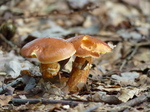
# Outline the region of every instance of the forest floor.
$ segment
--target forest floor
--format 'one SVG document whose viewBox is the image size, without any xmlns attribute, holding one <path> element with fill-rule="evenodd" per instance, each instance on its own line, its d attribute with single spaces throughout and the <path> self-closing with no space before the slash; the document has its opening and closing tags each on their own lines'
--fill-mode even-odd
<svg viewBox="0 0 150 112">
<path fill-rule="evenodd" d="M 18 111 L 25 112 L 72 112 L 150 112 L 150 0 L 72 0 L 1 0 L 0 3 L 0 111 L 5 112 L 9 111 L 14 112 Z M 101 55 L 101 57 L 94 59 L 85 88 L 77 93 L 64 95 L 62 89 L 68 79 L 71 69 L 72 57 L 60 73 L 62 78 L 60 82 L 56 84 L 53 84 L 49 81 L 45 82 L 42 77 L 39 68 L 39 63 L 37 60 L 26 58 L 20 55 L 20 49 L 27 43 L 34 39 L 44 37 L 57 37 L 67 39 L 78 35 L 89 35 L 98 38 L 107 43 L 111 42 L 115 47 L 111 53 Z"/>
</svg>

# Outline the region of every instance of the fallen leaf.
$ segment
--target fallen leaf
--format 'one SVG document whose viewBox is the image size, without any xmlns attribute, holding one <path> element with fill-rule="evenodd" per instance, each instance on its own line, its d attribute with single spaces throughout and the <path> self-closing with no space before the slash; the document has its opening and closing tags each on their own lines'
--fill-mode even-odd
<svg viewBox="0 0 150 112">
<path fill-rule="evenodd" d="M 71 111 L 69 112 L 83 112 L 84 108 L 85 108 L 84 104 L 80 104 L 76 106 L 76 107 L 68 109 Z"/>
<path fill-rule="evenodd" d="M 55 109 L 60 109 L 62 106 L 62 104 L 47 104 L 49 105 L 44 105 L 46 106 L 42 109 L 41 110 L 41 111 L 45 110 L 43 111 L 55 111 Z M 64 104 L 64 106 L 65 106 L 65 105 Z M 40 108 L 39 109 L 40 111 Z"/>
<path fill-rule="evenodd" d="M 5 54 L 1 54 L 0 56 L 0 60 L 1 64 L 0 67 L 0 71 L 6 72 L 7 74 L 7 76 L 9 76 L 13 78 L 15 78 L 19 76 L 20 75 L 20 71 L 23 70 L 25 70 L 31 68 L 33 65 L 28 61 L 24 61 L 24 58 L 20 56 L 16 56 L 14 52 L 12 51 L 10 52 Z"/>
<path fill-rule="evenodd" d="M 133 71 L 143 71 L 147 69 L 150 69 L 150 62 L 145 62 L 147 63 L 140 64 L 140 65 L 130 69 Z"/>
<path fill-rule="evenodd" d="M 53 84 L 50 82 L 46 82 L 42 79 L 41 79 L 38 84 L 39 88 L 40 86 L 44 92 L 43 98 L 44 97 L 49 98 L 51 96 L 56 96 L 52 98 L 57 99 L 57 95 L 58 97 L 63 95 L 63 91 L 62 93 L 61 88 L 59 88 L 54 84 Z"/>
<path fill-rule="evenodd" d="M 144 62 L 149 62 L 150 60 L 150 49 L 148 48 L 140 48 L 138 51 L 138 53 L 134 55 L 133 59 L 136 60 Z"/>
<path fill-rule="evenodd" d="M 12 100 L 11 99 L 14 97 L 11 95 L 9 95 L 7 96 L 3 94 L 4 95 L 0 95 L 0 104 L 1 106 L 8 105 L 8 102 Z"/>
<path fill-rule="evenodd" d="M 95 67 L 92 67 L 90 70 L 89 75 L 89 79 L 94 80 L 99 80 L 100 81 L 102 76 L 103 75 L 101 74 L 106 72 L 101 70 L 102 69 L 98 70 L 100 69 L 95 65 Z M 101 73 L 101 71 L 102 71 L 102 72 Z"/>
<path fill-rule="evenodd" d="M 121 89 L 120 93 L 117 95 L 118 99 L 123 102 L 127 102 L 128 100 L 133 98 L 135 94 L 136 95 L 137 95 L 139 91 L 139 89 L 135 88 L 131 88 L 133 89 Z"/>
<path fill-rule="evenodd" d="M 101 85 L 96 88 L 102 91 L 105 91 L 111 93 L 118 92 L 122 89 L 121 88 L 120 86 L 101 86 Z"/>
<path fill-rule="evenodd" d="M 146 75 L 140 75 L 140 77 L 136 80 L 138 80 L 137 83 L 139 86 L 143 86 L 150 85 L 150 77 L 149 77 Z"/>
<path fill-rule="evenodd" d="M 135 82 L 135 79 L 139 77 L 139 73 L 135 72 L 125 72 L 120 74 L 122 75 L 120 76 L 116 75 L 112 75 L 112 78 L 116 80 L 117 82 L 123 86 L 131 85 L 134 86 L 138 84 Z"/>
<path fill-rule="evenodd" d="M 28 98 L 24 95 L 20 95 L 18 96 L 22 99 L 26 99 Z"/>
<path fill-rule="evenodd" d="M 143 39 L 144 39 L 142 35 L 140 33 L 133 31 L 131 32 L 130 30 L 130 32 L 126 30 L 122 29 L 120 30 L 118 30 L 117 33 L 126 40 L 126 41 L 130 39 L 131 42 L 135 43 L 142 40 Z"/>
</svg>

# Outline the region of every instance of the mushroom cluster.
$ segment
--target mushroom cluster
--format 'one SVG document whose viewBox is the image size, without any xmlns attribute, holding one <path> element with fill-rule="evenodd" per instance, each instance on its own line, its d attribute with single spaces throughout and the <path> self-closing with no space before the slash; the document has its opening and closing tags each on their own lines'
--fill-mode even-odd
<svg viewBox="0 0 150 112">
<path fill-rule="evenodd" d="M 66 40 L 58 38 L 49 38 L 51 37 L 46 38 L 42 38 L 36 39 L 26 44 L 21 50 L 21 55 L 26 57 L 33 58 L 37 58 L 41 63 L 40 68 L 42 75 L 43 78 L 52 78 L 52 77 L 57 75 L 60 69 L 60 65 L 59 62 L 63 60 L 67 59 L 74 55 L 76 56 L 72 66 L 72 70 L 69 77 L 66 88 L 70 91 L 68 92 L 78 92 L 79 90 L 78 85 L 81 84 L 85 84 L 88 76 L 92 61 L 92 58 L 98 57 L 101 55 L 99 54 L 104 54 L 108 52 L 111 52 L 112 50 L 107 44 L 99 39 L 86 35 L 81 35 Z"/>
<path fill-rule="evenodd" d="M 60 64 L 57 62 L 67 59 L 73 55 L 76 51 L 72 44 L 69 42 L 63 39 L 59 38 L 52 38 L 48 37 L 46 38 L 42 38 L 36 39 L 26 44 L 21 50 L 21 55 L 25 57 L 32 58 L 37 58 L 40 62 L 40 69 L 43 78 L 52 78 L 52 77 L 57 75 L 60 69 Z"/>
</svg>

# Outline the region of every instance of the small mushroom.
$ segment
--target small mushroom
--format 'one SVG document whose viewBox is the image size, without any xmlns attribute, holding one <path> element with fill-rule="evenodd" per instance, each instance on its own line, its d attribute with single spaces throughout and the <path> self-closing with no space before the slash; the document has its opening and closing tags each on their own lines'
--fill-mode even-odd
<svg viewBox="0 0 150 112">
<path fill-rule="evenodd" d="M 40 62 L 40 68 L 42 75 L 43 78 L 50 78 L 57 75 L 60 69 L 60 64 L 57 62 L 67 59 L 73 55 L 76 51 L 73 45 L 69 42 L 63 39 L 58 38 L 54 38 L 46 37 L 44 38 L 42 38 L 36 39 L 26 44 L 21 50 L 21 55 L 25 57 L 32 58 L 37 58 Z"/>
<path fill-rule="evenodd" d="M 71 73 L 69 79 L 67 83 L 68 89 L 71 92 L 75 92 L 79 91 L 77 86 L 79 86 L 79 84 L 85 84 L 87 80 L 88 74 L 89 76 L 89 71 L 91 66 L 92 60 L 92 58 L 99 57 L 100 57 L 100 53 L 103 54 L 108 53 L 106 52 L 111 52 L 112 50 L 107 44 L 99 39 L 86 35 L 80 35 L 82 36 L 78 36 L 68 39 L 68 41 L 72 43 L 74 46 L 76 50 L 76 54 L 75 52 L 76 57 L 74 63 L 73 61 L 73 65 Z"/>
</svg>

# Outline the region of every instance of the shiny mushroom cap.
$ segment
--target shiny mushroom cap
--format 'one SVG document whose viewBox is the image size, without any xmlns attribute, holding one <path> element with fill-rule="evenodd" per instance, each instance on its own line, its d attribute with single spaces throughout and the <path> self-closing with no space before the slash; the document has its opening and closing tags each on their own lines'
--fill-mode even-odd
<svg viewBox="0 0 150 112">
<path fill-rule="evenodd" d="M 112 50 L 106 43 L 97 38 L 92 37 L 87 35 L 82 35 L 78 36 L 68 39 L 69 43 L 70 41 L 74 46 L 76 50 L 76 51 L 75 55 L 79 57 L 90 57 L 88 56 L 94 57 L 98 57 L 101 55 L 99 54 L 104 54 L 108 52 L 111 52 Z"/>
<path fill-rule="evenodd" d="M 45 37 L 46 38 L 42 38 L 36 39 L 28 43 L 24 46 L 23 47 L 21 50 L 21 55 L 25 57 L 33 58 L 37 58 L 41 63 L 51 63 L 60 61 L 68 58 L 72 56 L 76 51 L 73 45 L 69 42 L 63 39 L 59 38 L 55 38 Z"/>
</svg>

